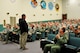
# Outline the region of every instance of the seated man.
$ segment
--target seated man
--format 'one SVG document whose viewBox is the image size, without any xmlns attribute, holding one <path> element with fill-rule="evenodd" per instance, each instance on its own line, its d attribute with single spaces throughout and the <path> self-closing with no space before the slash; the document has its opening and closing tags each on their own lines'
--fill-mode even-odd
<svg viewBox="0 0 80 53">
<path fill-rule="evenodd" d="M 14 40 L 19 41 L 19 38 L 20 30 L 18 25 L 16 25 L 13 27 L 13 31 L 11 32 L 12 34 L 11 35 L 13 40 L 11 41 L 16 41 Z"/>
<path fill-rule="evenodd" d="M 6 28 L 3 30 L 2 35 L 2 39 L 5 40 L 5 44 L 9 43 L 8 42 L 9 37 L 9 33 L 12 31 L 11 26 L 10 24 L 6 24 Z"/>
<path fill-rule="evenodd" d="M 78 29 L 75 29 L 74 34 L 75 32 L 75 37 L 79 37 Z"/>
<path fill-rule="evenodd" d="M 50 52 L 51 53 L 55 53 L 60 52 L 60 49 L 64 43 L 67 43 L 68 37 L 68 36 L 65 32 L 65 28 L 61 28 L 59 31 L 59 34 L 57 34 L 54 40 L 55 43 L 53 44 L 49 44 L 45 45 L 44 49 L 44 53 L 48 53 L 49 50 Z"/>
<path fill-rule="evenodd" d="M 80 25 L 78 25 L 78 33 L 80 33 Z"/>
<path fill-rule="evenodd" d="M 5 28 L 1 33 L 1 40 L 4 41 L 6 40 L 6 36 L 8 31 L 8 24 L 6 24 Z"/>
<path fill-rule="evenodd" d="M 75 29 L 73 25 L 70 25 L 69 28 L 69 32 L 73 33 Z"/>
<path fill-rule="evenodd" d="M 78 34 L 80 38 L 80 24 L 78 27 Z"/>
</svg>

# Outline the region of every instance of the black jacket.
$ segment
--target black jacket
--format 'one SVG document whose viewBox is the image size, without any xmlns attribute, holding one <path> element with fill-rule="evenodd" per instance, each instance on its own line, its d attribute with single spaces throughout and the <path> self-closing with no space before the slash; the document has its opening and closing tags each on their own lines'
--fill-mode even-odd
<svg viewBox="0 0 80 53">
<path fill-rule="evenodd" d="M 19 23 L 21 34 L 24 32 L 27 32 L 28 34 L 28 25 L 24 19 L 19 19 Z"/>
</svg>

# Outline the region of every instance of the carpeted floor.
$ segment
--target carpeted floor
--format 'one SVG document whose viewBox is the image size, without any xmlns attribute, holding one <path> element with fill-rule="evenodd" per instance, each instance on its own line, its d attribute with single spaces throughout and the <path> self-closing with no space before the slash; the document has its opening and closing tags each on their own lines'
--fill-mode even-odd
<svg viewBox="0 0 80 53">
<path fill-rule="evenodd" d="M 43 53 L 43 52 L 40 47 L 40 41 L 28 42 L 26 45 L 26 47 L 29 49 L 27 50 L 23 50 L 19 49 L 19 44 L 13 43 L 11 43 L 3 45 L 3 42 L 0 41 L 0 53 Z"/>
</svg>

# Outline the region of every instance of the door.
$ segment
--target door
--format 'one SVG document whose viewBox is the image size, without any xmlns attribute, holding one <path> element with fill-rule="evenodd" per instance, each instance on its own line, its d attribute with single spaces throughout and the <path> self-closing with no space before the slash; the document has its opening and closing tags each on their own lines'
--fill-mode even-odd
<svg viewBox="0 0 80 53">
<path fill-rule="evenodd" d="M 10 17 L 10 25 L 13 27 L 16 23 L 16 17 Z"/>
<path fill-rule="evenodd" d="M 62 20 L 63 20 L 67 19 L 67 14 L 62 14 Z"/>
</svg>

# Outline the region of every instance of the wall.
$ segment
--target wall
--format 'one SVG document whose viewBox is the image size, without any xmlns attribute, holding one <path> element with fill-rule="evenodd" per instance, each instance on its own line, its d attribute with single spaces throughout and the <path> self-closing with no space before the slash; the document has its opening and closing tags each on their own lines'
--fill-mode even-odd
<svg viewBox="0 0 80 53">
<path fill-rule="evenodd" d="M 18 24 L 18 19 L 22 16 L 20 15 L 24 13 L 25 15 L 26 13 L 27 19 L 26 17 L 27 22 L 33 22 L 38 21 L 51 20 L 61 19 L 62 17 L 62 0 L 55 0 L 57 1 L 53 4 L 58 3 L 59 3 L 60 7 L 59 11 L 57 13 L 55 9 L 55 7 L 52 11 L 48 9 L 48 2 L 53 2 L 53 0 L 45 0 L 47 3 L 47 9 L 43 10 L 42 10 L 40 6 L 40 1 L 42 0 L 37 0 L 38 2 L 38 6 L 35 8 L 32 7 L 30 3 L 31 0 L 15 0 L 15 2 L 11 2 L 10 0 L 0 0 L 0 24 L 4 24 L 3 23 L 4 18 L 6 21 L 6 23 L 10 23 L 10 17 L 13 16 L 11 17 L 16 17 L 16 20 Z M 11 14 L 8 15 L 5 13 L 9 12 Z M 15 15 L 18 13 L 18 16 Z M 32 15 L 36 14 L 35 15 L 35 16 Z M 52 14 L 52 16 L 49 15 Z M 44 17 L 43 15 L 44 13 Z"/>
<path fill-rule="evenodd" d="M 61 8 L 63 9 L 62 13 L 65 14 L 67 13 L 68 17 L 67 15 L 68 19 L 80 19 L 80 0 L 61 0 L 63 1 L 62 4 L 63 7 Z"/>
</svg>

